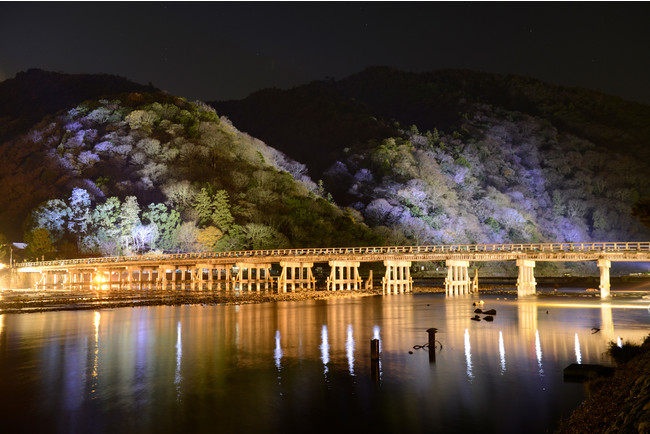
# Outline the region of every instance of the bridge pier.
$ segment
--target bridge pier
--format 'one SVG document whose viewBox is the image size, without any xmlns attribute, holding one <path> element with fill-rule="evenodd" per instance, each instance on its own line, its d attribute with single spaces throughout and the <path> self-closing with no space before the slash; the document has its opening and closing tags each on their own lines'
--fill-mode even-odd
<svg viewBox="0 0 650 434">
<path fill-rule="evenodd" d="M 360 262 L 346 261 L 328 261 L 331 268 L 330 276 L 327 279 L 326 284 L 327 290 L 359 290 L 363 281 L 360 277 L 358 269 Z"/>
<path fill-rule="evenodd" d="M 383 262 L 386 267 L 386 272 L 382 280 L 382 285 L 383 293 L 391 294 L 391 292 L 395 294 L 407 292 L 412 292 L 413 281 L 410 275 L 410 271 L 411 261 L 406 261 L 387 260 Z"/>
<path fill-rule="evenodd" d="M 160 266 L 158 269 L 158 279 L 157 286 L 163 291 L 167 289 L 168 280 L 167 277 L 167 272 L 168 270 L 166 266 Z"/>
<path fill-rule="evenodd" d="M 206 282 L 204 278 L 204 270 L 207 270 L 207 276 L 208 280 L 206 284 L 208 288 L 212 277 L 212 270 L 210 264 L 202 263 L 197 263 L 191 271 L 192 283 L 191 287 L 193 291 L 194 290 L 203 291 L 204 287 L 204 282 Z"/>
<path fill-rule="evenodd" d="M 518 296 L 532 295 L 536 293 L 536 283 L 534 275 L 535 260 L 517 259 L 516 262 L 518 269 L 518 277 L 517 284 Z"/>
<path fill-rule="evenodd" d="M 261 289 L 261 285 L 263 285 L 265 290 L 269 289 L 271 283 L 270 275 L 271 263 L 236 263 L 236 266 L 239 268 L 237 276 L 237 282 L 241 291 L 245 289 L 252 292 L 253 286 L 258 293 Z"/>
<path fill-rule="evenodd" d="M 221 290 L 223 285 L 223 289 L 227 291 L 230 290 L 230 286 L 232 279 L 232 265 L 221 265 L 217 264 L 212 266 L 217 268 L 209 270 L 209 274 L 211 281 L 209 285 L 209 290 L 213 290 L 216 283 L 217 290 Z"/>
<path fill-rule="evenodd" d="M 469 261 L 457 260 L 447 260 L 446 263 L 448 270 L 447 278 L 445 280 L 445 291 L 447 296 L 454 295 L 470 294 L 471 285 L 468 272 Z"/>
<path fill-rule="evenodd" d="M 313 263 L 299 262 L 287 262 L 281 261 L 282 272 L 278 280 L 278 292 L 287 292 L 288 287 L 290 287 L 291 291 L 295 292 L 297 286 L 301 289 L 305 288 L 314 290 L 316 281 L 312 273 Z"/>
<path fill-rule="evenodd" d="M 598 259 L 597 264 L 600 271 L 600 290 L 601 298 L 610 298 L 610 273 L 611 261 L 604 259 Z"/>
<path fill-rule="evenodd" d="M 120 273 L 120 288 L 126 287 L 127 289 L 131 290 L 133 285 L 133 282 L 137 280 L 134 278 L 134 274 L 137 270 L 139 274 L 140 273 L 138 269 L 135 267 L 129 267 L 127 266 L 125 270 L 126 271 L 126 275 L 125 277 L 123 273 Z"/>
</svg>

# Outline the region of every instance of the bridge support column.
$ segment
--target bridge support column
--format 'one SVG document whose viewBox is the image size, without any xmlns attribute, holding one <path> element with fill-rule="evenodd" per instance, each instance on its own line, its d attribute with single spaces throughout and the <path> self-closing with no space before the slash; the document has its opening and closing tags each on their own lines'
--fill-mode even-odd
<svg viewBox="0 0 650 434">
<path fill-rule="evenodd" d="M 142 277 L 140 283 L 140 289 L 144 288 L 143 287 L 143 286 L 150 290 L 153 289 L 153 285 L 154 281 L 153 274 L 156 269 L 150 268 L 152 267 L 146 267 L 148 268 L 141 267 L 141 275 Z"/>
<path fill-rule="evenodd" d="M 40 274 L 40 278 L 38 282 L 36 284 L 36 289 L 45 290 L 47 283 L 47 274 L 49 274 L 45 271 L 41 271 Z"/>
<path fill-rule="evenodd" d="M 217 264 L 210 267 L 216 267 L 214 270 L 210 269 L 210 279 L 211 279 L 209 288 L 214 291 L 216 283 L 216 290 L 221 290 L 223 285 L 223 290 L 230 290 L 230 286 L 232 279 L 232 265 L 221 265 Z M 216 272 L 216 278 L 212 273 Z"/>
<path fill-rule="evenodd" d="M 289 288 L 293 293 L 298 286 L 300 288 L 315 289 L 315 279 L 312 272 L 313 263 L 295 262 L 287 262 L 281 261 L 282 272 L 278 280 L 278 291 L 286 292 Z"/>
<path fill-rule="evenodd" d="M 343 289 L 352 290 L 359 290 L 362 283 L 358 270 L 360 262 L 344 261 L 328 261 L 331 268 L 330 276 L 327 279 L 327 290 L 345 290 Z"/>
<path fill-rule="evenodd" d="M 204 284 L 203 272 L 206 268 L 210 271 L 209 265 L 205 264 L 196 264 L 192 270 L 192 284 L 191 286 L 192 290 L 196 290 L 201 291 L 203 290 L 203 282 Z"/>
<path fill-rule="evenodd" d="M 600 290 L 601 298 L 610 298 L 610 273 L 611 261 L 604 259 L 600 259 L 596 262 L 600 271 Z"/>
<path fill-rule="evenodd" d="M 395 294 L 407 292 L 412 292 L 412 287 L 413 281 L 410 275 L 410 271 L 411 261 L 406 261 L 387 260 L 383 262 L 386 267 L 386 272 L 382 280 L 382 287 L 384 294 L 393 292 Z"/>
<path fill-rule="evenodd" d="M 468 272 L 469 261 L 457 260 L 447 260 L 446 263 L 448 270 L 447 278 L 445 280 L 445 288 L 446 296 L 468 294 L 470 291 L 470 285 L 471 285 Z"/>
<path fill-rule="evenodd" d="M 252 291 L 254 286 L 256 291 L 260 291 L 263 284 L 265 290 L 268 290 L 271 282 L 270 275 L 271 263 L 237 263 L 236 265 L 239 269 L 237 280 L 239 287 L 242 291 L 246 288 L 247 290 Z"/>
<path fill-rule="evenodd" d="M 535 261 L 531 260 L 521 259 L 517 259 L 516 263 L 519 270 L 517 284 L 518 296 L 522 296 L 531 295 L 536 293 L 536 283 L 534 273 Z"/>
<path fill-rule="evenodd" d="M 133 288 L 133 283 L 137 281 L 134 276 L 134 273 L 139 270 L 137 270 L 136 267 L 126 267 L 126 276 L 124 279 L 122 273 L 120 273 L 120 287 L 125 286 L 130 290 L 134 289 Z"/>
<path fill-rule="evenodd" d="M 168 280 L 167 279 L 167 270 L 166 266 L 162 266 L 158 268 L 158 282 L 160 286 L 160 289 L 164 291 L 165 290 L 167 289 Z"/>
</svg>

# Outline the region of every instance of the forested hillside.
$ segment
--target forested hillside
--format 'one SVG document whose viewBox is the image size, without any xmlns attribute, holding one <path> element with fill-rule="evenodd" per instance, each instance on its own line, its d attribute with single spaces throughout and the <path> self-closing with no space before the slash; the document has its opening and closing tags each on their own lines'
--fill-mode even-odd
<svg viewBox="0 0 650 434">
<path fill-rule="evenodd" d="M 0 84 L 3 170 L 0 174 L 0 231 L 10 240 L 30 242 L 29 257 L 63 257 L 157 252 L 386 244 L 419 244 L 650 240 L 650 232 L 640 221 L 647 218 L 650 193 L 649 107 L 586 90 L 561 88 L 525 78 L 457 71 L 415 74 L 374 67 L 347 79 L 316 82 L 286 91 L 274 89 L 257 92 L 244 100 L 209 105 L 193 102 L 112 76 L 71 76 L 33 71 Z M 45 81 L 22 102 L 17 91 L 38 80 L 40 73 Z"/>
<path fill-rule="evenodd" d="M 373 68 L 346 79 L 317 82 L 286 91 L 260 91 L 243 100 L 212 104 L 243 129 L 293 156 L 303 156 L 314 179 L 322 178 L 339 204 L 356 208 L 376 232 L 399 244 L 563 241 L 650 240 L 648 231 L 632 213 L 632 207 L 650 195 L 650 107 L 583 89 L 562 88 L 526 78 L 462 71 L 442 71 L 424 74 L 405 73 L 388 68 Z"/>
<path fill-rule="evenodd" d="M 152 251 L 198 251 L 362 244 L 372 244 L 380 241 L 365 225 L 355 222 L 358 212 L 338 208 L 322 197 L 325 191 L 305 176 L 305 166 L 236 129 L 227 119 L 219 117 L 211 107 L 160 93 L 138 93 L 130 92 L 104 99 L 87 101 L 43 120 L 25 134 L 3 143 L 0 152 L 7 163 L 1 177 L 0 209 L 4 231 L 21 224 L 32 247 L 31 256 L 115 255 Z"/>
</svg>

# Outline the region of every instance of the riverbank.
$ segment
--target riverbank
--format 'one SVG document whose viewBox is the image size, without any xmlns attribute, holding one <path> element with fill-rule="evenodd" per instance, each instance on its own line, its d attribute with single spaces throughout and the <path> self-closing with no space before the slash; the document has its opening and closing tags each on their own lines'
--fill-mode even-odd
<svg viewBox="0 0 650 434">
<path fill-rule="evenodd" d="M 625 363 L 618 365 L 615 374 L 612 378 L 601 378 L 587 383 L 588 397 L 579 408 L 575 410 L 569 420 L 564 422 L 557 432 L 562 434 L 595 433 L 650 433 L 650 334 L 642 346 L 643 353 Z"/>
<path fill-rule="evenodd" d="M 279 293 L 275 291 L 219 291 L 161 290 L 51 290 L 5 290 L 0 292 L 0 314 L 13 313 L 27 313 L 68 310 L 104 309 L 125 307 L 198 304 L 206 305 L 219 304 L 255 304 L 273 302 L 315 300 L 372 296 L 382 294 L 381 286 L 370 290 L 344 291 L 308 290 L 300 289 L 293 292 Z M 486 294 L 517 296 L 517 291 L 508 283 L 481 284 L 477 297 Z M 585 289 L 577 291 L 569 289 L 570 293 L 556 290 L 539 291 L 538 297 L 582 297 L 597 298 L 599 293 L 592 289 Z M 445 293 L 444 287 L 436 283 L 415 282 L 412 293 Z M 616 297 L 629 295 L 627 291 L 613 292 L 611 296 Z"/>
<path fill-rule="evenodd" d="M 32 290 L 7 290 L 0 292 L 0 314 L 15 313 L 28 313 L 69 310 L 108 309 L 113 308 L 147 306 L 170 306 L 196 304 L 208 305 L 221 304 L 255 304 L 273 302 L 315 300 L 372 296 L 383 294 L 380 287 L 370 290 L 347 291 L 305 290 L 298 290 L 294 292 L 280 293 L 273 291 L 241 291 L 137 290 L 85 290 L 81 291 L 57 290 L 36 291 Z M 485 294 L 502 295 L 517 297 L 517 291 L 507 284 L 487 284 L 481 286 L 478 297 Z M 540 297 L 578 297 L 598 298 L 599 294 L 588 289 L 577 292 L 538 292 Z M 422 285 L 414 284 L 413 293 L 445 293 L 444 287 L 436 285 Z M 626 292 L 613 293 L 613 297 L 630 295 Z"/>
</svg>

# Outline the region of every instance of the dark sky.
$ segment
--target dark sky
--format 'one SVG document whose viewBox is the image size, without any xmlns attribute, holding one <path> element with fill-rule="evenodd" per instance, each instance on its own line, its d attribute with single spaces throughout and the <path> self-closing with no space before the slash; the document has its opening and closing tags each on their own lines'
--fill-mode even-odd
<svg viewBox="0 0 650 434">
<path fill-rule="evenodd" d="M 172 93 L 192 99 L 213 100 L 241 98 L 258 89 L 272 87 L 286 88 L 327 77 L 342 78 L 373 65 L 385 65 L 416 72 L 447 68 L 464 68 L 492 72 L 521 74 L 557 84 L 586 87 L 650 104 L 650 5 L 646 2 L 621 3 L 583 2 L 514 3 L 363 2 L 291 3 L 221 2 L 173 3 L 147 2 L 90 3 L 78 2 L 68 3 L 0 2 L 0 80 L 13 77 L 19 71 L 34 68 L 73 73 L 103 72 L 120 75 L 145 84 L 149 82 Z"/>
</svg>

